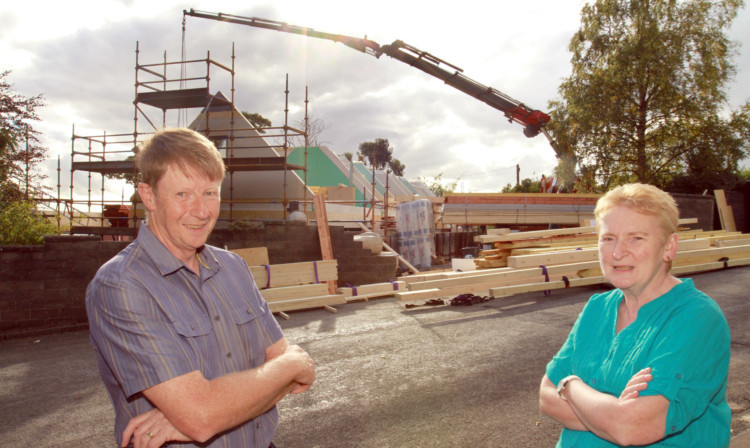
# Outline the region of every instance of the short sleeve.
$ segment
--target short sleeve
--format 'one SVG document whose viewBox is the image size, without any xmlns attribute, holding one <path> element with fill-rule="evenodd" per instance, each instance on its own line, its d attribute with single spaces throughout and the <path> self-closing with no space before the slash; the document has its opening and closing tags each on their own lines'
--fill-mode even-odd
<svg viewBox="0 0 750 448">
<path fill-rule="evenodd" d="M 646 390 L 642 391 L 641 395 L 662 395 L 670 401 L 666 424 L 666 435 L 682 431 L 694 420 L 703 415 L 714 400 L 719 399 L 722 389 L 726 387 L 730 352 L 730 337 L 728 325 L 718 305 L 708 298 L 702 299 L 695 296 L 685 297 L 686 301 L 701 300 L 700 307 L 686 307 L 675 311 L 659 336 L 659 343 L 655 345 L 648 361 L 648 365 L 652 370 L 653 379 Z"/>
</svg>

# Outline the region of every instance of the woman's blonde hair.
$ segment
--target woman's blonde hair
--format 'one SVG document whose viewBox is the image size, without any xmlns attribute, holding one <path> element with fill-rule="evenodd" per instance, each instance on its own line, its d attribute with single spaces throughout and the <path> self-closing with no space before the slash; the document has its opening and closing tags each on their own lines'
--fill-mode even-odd
<svg viewBox="0 0 750 448">
<path fill-rule="evenodd" d="M 616 206 L 626 206 L 636 212 L 653 216 L 657 219 L 659 226 L 663 229 L 665 237 L 677 232 L 679 216 L 679 212 L 676 202 L 672 196 L 656 187 L 650 185 L 637 183 L 623 185 L 611 190 L 599 199 L 594 212 L 598 229 L 603 218 Z"/>
<path fill-rule="evenodd" d="M 154 189 L 170 165 L 185 171 L 192 169 L 212 180 L 218 180 L 224 178 L 225 168 L 224 162 L 214 144 L 204 136 L 192 130 L 185 128 L 171 128 L 158 131 L 148 140 L 141 144 L 135 158 L 136 167 L 140 173 L 141 181 L 148 184 Z"/>
</svg>

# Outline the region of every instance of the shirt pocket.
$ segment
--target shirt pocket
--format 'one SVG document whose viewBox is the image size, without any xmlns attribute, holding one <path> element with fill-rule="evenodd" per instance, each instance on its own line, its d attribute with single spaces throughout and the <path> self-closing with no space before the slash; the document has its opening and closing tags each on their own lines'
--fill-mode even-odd
<svg viewBox="0 0 750 448">
<path fill-rule="evenodd" d="M 172 323 L 176 331 L 181 335 L 188 338 L 204 337 L 211 333 L 212 329 L 210 321 L 206 315 L 191 316 L 179 315 L 174 317 Z"/>
<path fill-rule="evenodd" d="M 173 356 L 183 356 L 183 362 L 188 362 L 192 370 L 200 370 L 206 378 L 212 378 L 215 368 L 213 364 L 214 354 L 219 351 L 210 319 L 205 313 L 201 312 L 193 314 L 186 312 L 173 312 L 169 317 L 172 326 L 177 335 L 181 349 L 175 351 Z"/>
<path fill-rule="evenodd" d="M 240 300 L 234 300 L 232 304 L 235 309 L 234 316 L 234 320 L 237 330 L 246 358 L 249 362 L 248 368 L 254 368 L 262 365 L 265 361 L 265 350 L 270 344 L 269 337 L 264 325 L 264 320 L 261 316 L 261 310 L 248 301 Z"/>
</svg>

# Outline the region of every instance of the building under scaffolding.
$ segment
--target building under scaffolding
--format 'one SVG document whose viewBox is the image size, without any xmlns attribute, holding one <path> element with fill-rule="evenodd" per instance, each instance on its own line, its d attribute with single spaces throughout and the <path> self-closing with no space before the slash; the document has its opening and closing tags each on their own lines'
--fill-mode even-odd
<svg viewBox="0 0 750 448">
<path fill-rule="evenodd" d="M 70 198 L 76 197 L 73 185 L 77 173 L 83 172 L 88 174 L 88 198 L 77 208 L 100 209 L 102 218 L 99 225 L 72 225 L 70 233 L 133 235 L 143 214 L 134 195 L 115 204 L 104 200 L 106 176 L 114 176 L 136 182 L 137 177 L 133 160 L 135 148 L 159 128 L 166 127 L 169 113 L 184 113 L 190 109 L 200 108 L 198 114 L 188 126 L 204 135 L 215 143 L 225 161 L 228 174 L 222 185 L 222 206 L 220 218 L 223 222 L 241 219 L 284 219 L 288 201 L 295 200 L 307 204 L 312 198 L 312 192 L 306 185 L 307 172 L 306 157 L 302 164 L 292 164 L 287 161 L 291 140 L 307 142 L 306 131 L 289 126 L 289 92 L 287 80 L 284 126 L 264 128 L 262 135 L 234 105 L 234 47 L 230 66 L 210 59 L 210 52 L 205 59 L 169 62 L 165 55 L 162 63 L 140 64 L 138 46 L 136 53 L 134 116 L 134 129 L 132 133 L 89 136 L 78 135 L 73 131 Z M 101 175 L 101 197 L 95 200 L 92 186 L 92 174 Z M 229 86 L 229 98 L 220 91 L 211 92 L 218 85 Z M 307 106 L 304 119 L 307 124 Z M 275 146 L 268 141 L 280 143 Z"/>
</svg>

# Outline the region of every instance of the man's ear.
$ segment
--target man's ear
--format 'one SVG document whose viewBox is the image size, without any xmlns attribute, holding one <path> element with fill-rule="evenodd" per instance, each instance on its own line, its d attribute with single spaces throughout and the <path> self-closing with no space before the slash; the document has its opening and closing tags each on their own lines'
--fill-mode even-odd
<svg viewBox="0 0 750 448">
<path fill-rule="evenodd" d="M 156 203 L 155 192 L 151 185 L 143 182 L 138 184 L 138 193 L 144 205 L 148 211 L 154 211 Z"/>
</svg>

